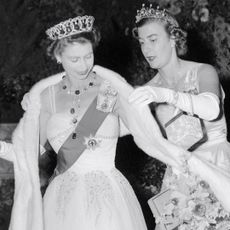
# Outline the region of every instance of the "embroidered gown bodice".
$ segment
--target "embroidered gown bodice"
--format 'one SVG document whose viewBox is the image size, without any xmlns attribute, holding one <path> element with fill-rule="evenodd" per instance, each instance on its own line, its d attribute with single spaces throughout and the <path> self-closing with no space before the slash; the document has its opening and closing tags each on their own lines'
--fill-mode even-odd
<svg viewBox="0 0 230 230">
<path fill-rule="evenodd" d="M 217 143 L 226 142 L 226 123 L 225 116 L 222 117 L 214 121 L 208 121 L 204 120 L 204 123 L 207 134 L 208 139 L 206 143 L 202 144 L 198 149 L 204 149 L 213 144 Z M 199 93 L 199 86 L 197 74 L 198 69 L 200 65 L 199 63 L 198 65 L 188 71 L 186 75 L 177 86 L 177 90 L 181 92 L 189 92 L 193 94 Z M 173 118 L 178 111 L 177 108 L 172 105 L 166 104 L 159 104 L 156 108 L 156 114 L 157 118 L 163 127 L 171 118 Z M 180 136 L 184 134 L 185 130 L 183 125 L 181 126 L 174 130 L 173 134 L 175 139 L 180 139 Z M 160 87 L 168 87 L 161 78 L 157 76 L 154 80 L 154 84 Z M 193 127 L 197 124 L 192 123 L 186 123 L 185 125 Z M 224 92 L 222 89 L 222 106 L 224 99 Z M 194 136 L 196 133 L 194 130 Z"/>
</svg>

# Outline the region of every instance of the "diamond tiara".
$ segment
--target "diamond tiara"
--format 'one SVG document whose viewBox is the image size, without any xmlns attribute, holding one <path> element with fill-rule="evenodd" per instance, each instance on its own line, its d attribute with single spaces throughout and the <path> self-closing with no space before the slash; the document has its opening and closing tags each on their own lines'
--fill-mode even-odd
<svg viewBox="0 0 230 230">
<path fill-rule="evenodd" d="M 165 9 L 161 10 L 159 9 L 159 5 L 156 9 L 152 8 L 152 4 L 151 3 L 149 7 L 145 7 L 145 4 L 142 4 L 142 8 L 139 10 L 137 10 L 136 21 L 136 23 L 140 22 L 142 19 L 147 18 L 159 19 L 167 22 L 167 21 L 171 23 L 175 26 L 177 27 L 178 25 L 177 21 L 171 16 L 167 13 Z"/>
<path fill-rule="evenodd" d="M 46 33 L 51 40 L 56 40 L 61 39 L 66 37 L 84 32 L 88 32 L 92 31 L 94 20 L 95 20 L 93 16 L 89 16 L 85 15 L 86 16 L 80 16 L 73 18 L 71 18 L 56 25 L 46 30 Z"/>
</svg>

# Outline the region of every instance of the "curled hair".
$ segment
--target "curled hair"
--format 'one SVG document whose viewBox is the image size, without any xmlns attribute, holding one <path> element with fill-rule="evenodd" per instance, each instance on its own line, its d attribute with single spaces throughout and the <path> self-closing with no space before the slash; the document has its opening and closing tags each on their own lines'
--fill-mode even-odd
<svg viewBox="0 0 230 230">
<path fill-rule="evenodd" d="M 186 54 L 187 50 L 187 33 L 178 26 L 179 27 L 174 27 L 166 26 L 166 30 L 172 39 L 174 39 L 176 47 L 176 49 L 178 56 L 181 56 Z"/>
<path fill-rule="evenodd" d="M 90 43 L 91 43 L 94 50 L 98 45 L 100 41 L 101 37 L 100 32 L 95 28 L 93 28 L 92 31 L 87 32 L 83 32 L 76 34 L 63 38 L 53 41 L 51 43 L 47 48 L 47 55 L 51 57 L 52 59 L 56 59 L 56 55 L 61 55 L 65 47 L 66 47 L 69 45 L 76 43 L 84 44 L 89 42 Z"/>
<path fill-rule="evenodd" d="M 153 22 L 159 22 L 163 24 L 165 29 L 165 30 L 170 37 L 171 38 L 175 40 L 175 44 L 178 57 L 179 56 L 185 55 L 187 51 L 187 32 L 183 31 L 174 17 L 167 12 L 165 10 L 165 16 L 161 18 L 156 18 L 152 17 L 146 18 L 141 19 L 140 21 L 136 23 L 136 28 L 141 27 L 146 24 Z M 133 32 L 134 37 L 137 37 L 137 29 L 134 29 Z"/>
</svg>

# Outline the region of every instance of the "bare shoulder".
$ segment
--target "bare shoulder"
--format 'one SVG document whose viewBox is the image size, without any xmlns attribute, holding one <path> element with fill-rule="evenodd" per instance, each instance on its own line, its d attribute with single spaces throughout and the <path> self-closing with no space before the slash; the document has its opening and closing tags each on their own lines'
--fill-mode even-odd
<svg viewBox="0 0 230 230">
<path fill-rule="evenodd" d="M 211 74 L 216 76 L 217 78 L 218 76 L 217 72 L 215 68 L 215 67 L 209 64 L 200 63 L 199 71 L 197 72 Z"/>
<path fill-rule="evenodd" d="M 219 78 L 216 70 L 212 65 L 206 64 L 202 64 L 199 68 L 197 74 L 197 75 L 199 82 L 200 92 L 211 92 L 215 94 L 219 97 L 221 95 Z"/>
<path fill-rule="evenodd" d="M 220 86 L 218 74 L 216 70 L 212 65 L 208 64 L 190 61 L 184 60 L 182 60 L 183 65 L 185 72 L 189 71 L 190 70 L 197 70 L 197 78 L 199 85 L 199 91 L 202 92 L 211 92 L 217 95 L 218 97 L 220 94 Z"/>
<path fill-rule="evenodd" d="M 201 64 L 198 70 L 198 75 L 199 81 L 203 81 L 206 82 L 206 81 L 219 83 L 219 79 L 218 74 L 216 70 L 213 65 L 207 64 Z"/>
<path fill-rule="evenodd" d="M 201 81 L 205 80 L 203 81 L 219 81 L 219 78 L 216 70 L 213 65 L 202 63 L 192 61 L 182 60 L 183 64 L 184 67 L 186 71 L 185 72 L 189 71 L 187 70 L 196 69 L 198 66 L 198 71 L 197 71 L 199 82 L 201 79 Z"/>
</svg>

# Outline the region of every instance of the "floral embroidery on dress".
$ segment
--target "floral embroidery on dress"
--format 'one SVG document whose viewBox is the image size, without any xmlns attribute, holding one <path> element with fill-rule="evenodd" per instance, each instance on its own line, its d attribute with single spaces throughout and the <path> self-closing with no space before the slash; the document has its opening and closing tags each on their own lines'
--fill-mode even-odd
<svg viewBox="0 0 230 230">
<path fill-rule="evenodd" d="M 72 196 L 73 195 L 71 195 L 76 188 L 78 181 L 78 175 L 74 172 L 64 172 L 66 173 L 59 175 L 61 176 L 56 177 L 56 180 L 60 180 L 59 183 L 60 183 L 59 186 L 57 193 L 58 193 L 57 198 L 57 207 L 58 207 L 56 211 L 57 215 L 63 218 L 65 217 L 65 213 L 66 207 L 68 204 Z"/>
<path fill-rule="evenodd" d="M 102 214 L 102 210 L 106 210 L 107 214 L 108 215 L 112 215 L 111 210 L 113 209 L 112 205 L 114 202 L 114 196 L 112 186 L 110 183 L 110 180 L 103 171 L 96 170 L 90 172 L 85 175 L 85 180 L 87 195 L 87 215 L 92 215 L 93 218 L 95 215 L 95 223 L 97 223 L 99 219 Z"/>
<path fill-rule="evenodd" d="M 199 119 L 191 114 L 186 115 L 181 113 L 181 116 L 177 115 L 177 119 L 173 118 L 174 122 L 168 122 L 165 124 L 167 127 L 167 135 L 169 140 L 174 143 L 187 149 L 194 145 L 198 142 L 205 138 L 205 135 L 200 119 Z M 197 72 L 200 65 L 197 66 L 197 67 L 189 71 L 184 80 L 184 86 L 183 91 L 184 93 L 188 93 L 193 95 L 197 95 L 199 92 L 199 86 L 197 76 Z"/>
</svg>

